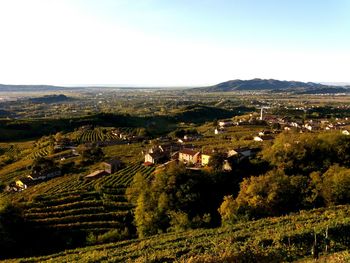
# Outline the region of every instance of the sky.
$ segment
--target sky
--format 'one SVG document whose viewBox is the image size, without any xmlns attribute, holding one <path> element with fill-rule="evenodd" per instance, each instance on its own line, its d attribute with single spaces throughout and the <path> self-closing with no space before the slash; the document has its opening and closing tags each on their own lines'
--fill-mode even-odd
<svg viewBox="0 0 350 263">
<path fill-rule="evenodd" d="M 350 82 L 349 66 L 350 62 L 350 1 L 345 0 L 148 0 L 0 0 L 0 84 L 44 84 L 73 86 L 78 85 L 179 86 L 193 86 L 210 85 L 233 79 L 272 78 L 276 79 L 321 82 Z"/>
</svg>

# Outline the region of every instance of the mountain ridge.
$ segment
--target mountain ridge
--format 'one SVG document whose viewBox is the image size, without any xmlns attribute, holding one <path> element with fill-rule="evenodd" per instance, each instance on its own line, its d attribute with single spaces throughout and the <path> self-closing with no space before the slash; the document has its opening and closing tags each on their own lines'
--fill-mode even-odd
<svg viewBox="0 0 350 263">
<path fill-rule="evenodd" d="M 209 92 L 218 92 L 241 91 L 266 91 L 268 90 L 276 92 L 290 92 L 302 94 L 329 93 L 341 93 L 350 92 L 347 88 L 342 86 L 338 86 L 326 85 L 312 82 L 290 81 L 271 79 L 264 79 L 256 78 L 249 80 L 242 80 L 238 79 L 226 81 L 212 86 L 197 88 L 195 89 L 197 90 Z"/>
</svg>

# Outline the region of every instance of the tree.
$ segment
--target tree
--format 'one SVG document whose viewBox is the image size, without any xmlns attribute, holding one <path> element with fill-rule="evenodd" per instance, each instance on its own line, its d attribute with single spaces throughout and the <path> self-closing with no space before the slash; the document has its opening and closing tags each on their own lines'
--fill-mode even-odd
<svg viewBox="0 0 350 263">
<path fill-rule="evenodd" d="M 128 201 L 134 205 L 136 205 L 138 197 L 143 189 L 146 189 L 149 183 L 142 173 L 139 172 L 134 175 L 133 180 L 131 184 L 126 190 L 126 194 Z"/>
<path fill-rule="evenodd" d="M 338 159 L 338 163 L 347 167 L 350 167 L 350 136 L 343 135 L 339 135 L 334 138 L 334 143 L 335 155 Z"/>
<path fill-rule="evenodd" d="M 223 167 L 223 164 L 225 159 L 225 155 L 222 153 L 217 152 L 213 154 L 212 155 L 210 158 L 209 163 L 208 165 L 215 171 L 222 171 Z"/>
<path fill-rule="evenodd" d="M 55 167 L 55 164 L 53 160 L 48 158 L 43 157 L 39 157 L 34 160 L 31 167 L 31 173 L 36 174 L 44 173 L 49 171 L 50 170 Z"/>
<path fill-rule="evenodd" d="M 185 166 L 181 164 L 173 164 L 163 171 L 153 175 L 150 181 L 144 179 L 141 174 L 137 174 L 129 188 L 126 191 L 129 201 L 135 205 L 134 211 L 136 228 L 139 236 L 142 237 L 168 231 L 180 231 L 192 227 L 199 227 L 209 224 L 207 213 L 211 210 L 210 202 L 207 198 L 209 190 L 214 188 L 209 176 L 194 174 L 186 170 Z"/>
<path fill-rule="evenodd" d="M 285 173 L 290 175 L 297 174 L 309 175 L 312 171 L 318 171 L 325 172 L 332 164 L 337 163 L 346 165 L 350 164 L 349 158 L 350 144 L 350 139 L 346 138 L 342 135 L 332 133 L 328 134 L 320 134 L 316 135 L 312 134 L 282 133 L 275 139 L 273 146 L 271 147 L 266 147 L 262 152 L 262 157 L 276 167 L 285 171 Z"/>
<path fill-rule="evenodd" d="M 338 166 L 340 165 L 332 165 L 322 177 L 323 180 L 321 192 L 326 204 L 328 205 L 332 205 L 345 204 L 350 202 L 350 169 L 343 167 Z"/>
<path fill-rule="evenodd" d="M 176 138 L 183 138 L 185 134 L 185 130 L 181 129 L 179 129 L 175 131 L 175 134 L 174 134 Z"/>
<path fill-rule="evenodd" d="M 23 221 L 22 211 L 17 206 L 2 198 L 0 200 L 0 258 L 8 256 L 13 255 L 18 247 L 20 247 L 23 240 L 24 220 Z"/>
<path fill-rule="evenodd" d="M 238 221 L 237 213 L 236 212 L 237 208 L 237 204 L 235 200 L 232 195 L 228 196 L 225 196 L 223 201 L 218 210 L 218 211 L 220 214 L 223 226 L 224 225 L 230 225 Z"/>
<path fill-rule="evenodd" d="M 95 144 L 91 144 L 93 145 L 79 145 L 77 149 L 77 150 L 81 157 L 81 162 L 84 163 L 93 163 L 101 160 L 104 156 L 102 149 Z"/>
<path fill-rule="evenodd" d="M 240 185 L 240 190 L 236 199 L 234 200 L 230 197 L 226 197 L 219 209 L 223 221 L 230 221 L 245 218 L 258 218 L 268 216 L 275 216 L 299 209 L 303 200 L 297 197 L 302 194 L 300 186 L 302 181 L 301 178 L 286 175 L 280 170 L 273 170 L 262 176 L 253 176 L 249 178 L 245 178 Z"/>
</svg>

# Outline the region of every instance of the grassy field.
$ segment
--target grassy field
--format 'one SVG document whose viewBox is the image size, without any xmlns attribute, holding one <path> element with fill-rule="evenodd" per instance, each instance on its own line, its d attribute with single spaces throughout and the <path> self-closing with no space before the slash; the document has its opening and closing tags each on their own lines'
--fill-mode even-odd
<svg viewBox="0 0 350 263">
<path fill-rule="evenodd" d="M 347 249 L 349 244 L 350 218 L 350 205 L 301 212 L 296 214 L 274 218 L 269 218 L 233 225 L 229 227 L 205 230 L 201 229 L 184 232 L 163 234 L 137 240 L 131 240 L 70 250 L 42 257 L 8 260 L 3 262 L 274 262 L 304 260 L 311 259 L 311 249 L 314 239 L 314 233 L 317 233 L 320 244 L 320 251 L 324 251 L 323 235 L 328 227 L 330 242 L 330 253 Z M 344 253 L 343 257 L 348 259 L 348 254 Z"/>
</svg>

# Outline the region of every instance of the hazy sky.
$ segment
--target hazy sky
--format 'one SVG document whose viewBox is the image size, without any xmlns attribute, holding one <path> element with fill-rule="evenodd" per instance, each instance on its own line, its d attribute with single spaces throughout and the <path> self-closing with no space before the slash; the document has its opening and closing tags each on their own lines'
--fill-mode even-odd
<svg viewBox="0 0 350 263">
<path fill-rule="evenodd" d="M 0 0 L 0 83 L 13 84 L 52 84 L 59 85 L 92 84 L 167 85 L 200 85 L 213 84 L 231 79 L 272 78 L 287 80 L 342 82 L 350 81 L 350 1 L 346 0 L 191 0 L 15 0 Z"/>
</svg>

